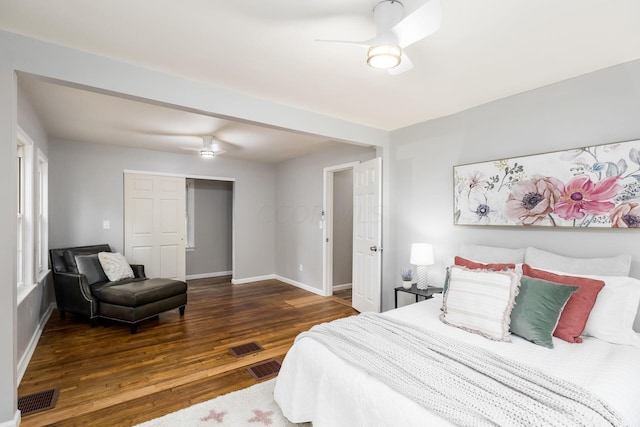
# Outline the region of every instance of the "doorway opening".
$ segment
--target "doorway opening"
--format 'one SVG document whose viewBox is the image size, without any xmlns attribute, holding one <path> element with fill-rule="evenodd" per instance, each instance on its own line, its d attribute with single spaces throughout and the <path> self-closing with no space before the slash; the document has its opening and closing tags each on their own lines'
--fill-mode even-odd
<svg viewBox="0 0 640 427">
<path fill-rule="evenodd" d="M 233 204 L 234 182 L 208 179 L 202 179 L 186 178 L 186 185 L 187 217 L 186 276 L 187 280 L 228 276 L 232 275 Z"/>
<path fill-rule="evenodd" d="M 324 168 L 324 202 L 323 223 L 324 227 L 323 240 L 324 244 L 323 263 L 323 295 L 328 296 L 334 295 L 350 301 L 353 277 L 353 199 L 353 168 L 360 162 L 353 162 L 345 164 Z"/>
<path fill-rule="evenodd" d="M 164 174 L 155 172 L 124 170 L 125 183 L 124 236 L 125 256 L 133 262 L 145 265 L 145 269 L 156 277 L 175 277 L 181 280 L 216 277 L 232 276 L 235 269 L 234 220 L 234 202 L 235 178 L 200 176 L 187 176 L 179 174 Z M 151 197 L 142 190 L 164 193 Z M 126 183 L 137 178 L 142 182 L 138 185 Z M 170 198 L 165 195 L 169 188 L 176 197 Z M 159 180 L 160 184 L 154 186 L 146 181 Z M 137 241 L 143 238 L 148 239 L 141 243 Z"/>
</svg>

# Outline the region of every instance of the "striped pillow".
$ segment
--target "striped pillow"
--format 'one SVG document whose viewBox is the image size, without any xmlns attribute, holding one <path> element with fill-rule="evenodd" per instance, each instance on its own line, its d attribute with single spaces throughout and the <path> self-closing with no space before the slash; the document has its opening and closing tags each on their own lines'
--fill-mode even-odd
<svg viewBox="0 0 640 427">
<path fill-rule="evenodd" d="M 509 335 L 510 317 L 518 291 L 520 280 L 520 275 L 512 270 L 502 271 L 470 270 L 459 266 L 451 266 L 450 271 L 449 289 L 444 297 L 443 310 L 440 319 L 446 324 L 460 328 L 496 341 L 510 341 Z"/>
</svg>

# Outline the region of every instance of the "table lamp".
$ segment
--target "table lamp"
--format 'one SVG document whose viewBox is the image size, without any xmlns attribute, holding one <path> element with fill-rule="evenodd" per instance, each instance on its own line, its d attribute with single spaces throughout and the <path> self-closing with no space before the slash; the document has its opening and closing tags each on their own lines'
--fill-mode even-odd
<svg viewBox="0 0 640 427">
<path fill-rule="evenodd" d="M 429 286 L 429 266 L 434 264 L 433 248 L 431 244 L 425 243 L 414 243 L 411 247 L 410 263 L 417 266 L 417 289 L 427 289 Z"/>
</svg>

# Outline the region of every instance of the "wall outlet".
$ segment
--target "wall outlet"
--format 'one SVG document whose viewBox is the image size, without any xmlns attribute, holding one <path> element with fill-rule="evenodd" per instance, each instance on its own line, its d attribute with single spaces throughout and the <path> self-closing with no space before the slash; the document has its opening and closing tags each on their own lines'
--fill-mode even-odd
<svg viewBox="0 0 640 427">
<path fill-rule="evenodd" d="M 303 271 L 303 266 L 301 263 L 299 266 L 299 271 L 303 272 L 301 271 Z"/>
</svg>

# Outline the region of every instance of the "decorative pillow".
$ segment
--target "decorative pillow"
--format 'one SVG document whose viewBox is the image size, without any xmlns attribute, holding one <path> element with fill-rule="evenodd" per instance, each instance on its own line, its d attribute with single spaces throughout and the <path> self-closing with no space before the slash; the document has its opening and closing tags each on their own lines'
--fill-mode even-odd
<svg viewBox="0 0 640 427">
<path fill-rule="evenodd" d="M 535 268 L 539 268 L 549 270 L 561 271 L 565 273 L 584 275 L 619 276 L 628 276 L 631 264 L 631 254 L 626 254 L 608 258 L 576 258 L 563 256 L 531 247 L 526 249 L 525 262 Z"/>
<path fill-rule="evenodd" d="M 520 336 L 536 344 L 549 348 L 553 348 L 552 334 L 556 328 L 562 311 L 572 294 L 577 291 L 580 287 L 560 284 L 540 279 L 528 277 L 523 275 L 520 281 L 520 289 L 515 301 L 515 306 L 511 313 L 511 321 L 510 328 L 512 333 Z"/>
<path fill-rule="evenodd" d="M 449 270 L 449 284 L 447 292 L 443 299 L 443 312 L 440 317 L 444 323 L 478 334 L 490 339 L 500 341 L 510 341 L 509 334 L 510 316 L 518 289 L 519 275 L 512 270 L 502 271 L 471 270 L 458 266 L 451 266 Z"/>
<path fill-rule="evenodd" d="M 462 257 L 456 256 L 454 260 L 455 265 L 466 267 L 466 268 L 475 270 L 480 269 L 490 270 L 497 271 L 501 271 L 507 269 L 515 269 L 516 265 L 513 263 L 492 263 L 486 264 L 472 261 Z"/>
<path fill-rule="evenodd" d="M 454 264 L 460 266 L 465 267 L 472 270 L 486 270 L 501 271 L 507 269 L 515 269 L 516 265 L 512 263 L 498 264 L 485 264 L 472 261 L 462 257 L 456 256 L 454 259 Z M 447 292 L 448 287 L 449 275 L 448 269 L 447 269 L 444 283 L 443 288 L 443 294 Z"/>
<path fill-rule="evenodd" d="M 104 282 L 108 280 L 98 258 L 98 254 L 93 254 L 89 255 L 76 255 L 75 260 L 79 274 L 85 274 L 89 285 L 100 282 Z"/>
<path fill-rule="evenodd" d="M 128 278 L 133 278 L 134 275 L 133 271 L 123 255 L 119 253 L 103 252 L 99 252 L 98 257 L 101 265 L 109 281 L 116 281 Z"/>
<path fill-rule="evenodd" d="M 525 248 L 515 249 L 486 246 L 462 243 L 459 252 L 460 256 L 469 259 L 479 262 L 488 263 L 511 263 L 516 264 L 524 262 L 525 254 Z"/>
<path fill-rule="evenodd" d="M 569 298 L 559 320 L 553 335 L 568 342 L 579 343 L 583 342 L 580 336 L 584 330 L 590 314 L 595 304 L 599 293 L 605 285 L 605 281 L 592 279 L 581 277 L 560 275 L 532 268 L 528 264 L 523 264 L 523 274 L 530 277 L 545 280 L 556 283 L 567 285 L 577 286 L 578 290 Z"/>
</svg>

